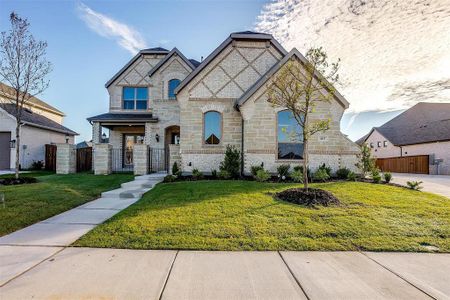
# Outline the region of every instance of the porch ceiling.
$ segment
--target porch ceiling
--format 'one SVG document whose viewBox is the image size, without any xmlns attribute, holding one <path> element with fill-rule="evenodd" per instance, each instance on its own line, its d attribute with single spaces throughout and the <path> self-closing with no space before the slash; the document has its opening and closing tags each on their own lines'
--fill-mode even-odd
<svg viewBox="0 0 450 300">
<path fill-rule="evenodd" d="M 90 122 L 99 122 L 103 124 L 124 125 L 130 124 L 133 125 L 142 125 L 147 122 L 151 122 L 155 123 L 158 122 L 158 118 L 153 117 L 152 113 L 106 113 L 100 115 L 94 116 L 86 119 Z"/>
</svg>

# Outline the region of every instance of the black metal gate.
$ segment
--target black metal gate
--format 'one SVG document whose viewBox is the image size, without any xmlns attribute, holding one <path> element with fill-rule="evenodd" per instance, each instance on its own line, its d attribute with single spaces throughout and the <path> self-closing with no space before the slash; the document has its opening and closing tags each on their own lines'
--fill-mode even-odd
<svg viewBox="0 0 450 300">
<path fill-rule="evenodd" d="M 129 149 L 122 149 L 118 148 L 120 149 L 111 149 L 112 168 L 112 172 L 132 172 L 134 168 L 133 167 L 133 151 Z"/>
<path fill-rule="evenodd" d="M 167 149 L 163 148 L 153 148 L 149 147 L 148 150 L 148 168 L 150 173 L 164 171 L 168 171 L 169 157 L 169 153 Z"/>
</svg>

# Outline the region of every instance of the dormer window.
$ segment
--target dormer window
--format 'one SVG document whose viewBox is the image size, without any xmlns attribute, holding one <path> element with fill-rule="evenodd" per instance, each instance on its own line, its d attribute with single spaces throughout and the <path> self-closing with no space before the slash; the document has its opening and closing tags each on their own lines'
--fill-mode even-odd
<svg viewBox="0 0 450 300">
<path fill-rule="evenodd" d="M 175 90 L 179 85 L 181 81 L 178 79 L 170 79 L 168 83 L 168 98 L 171 99 L 176 99 Z"/>
<path fill-rule="evenodd" d="M 145 110 L 147 109 L 148 97 L 148 88 L 146 87 L 123 87 L 123 96 L 122 94 L 123 102 L 123 109 L 130 110 Z"/>
</svg>

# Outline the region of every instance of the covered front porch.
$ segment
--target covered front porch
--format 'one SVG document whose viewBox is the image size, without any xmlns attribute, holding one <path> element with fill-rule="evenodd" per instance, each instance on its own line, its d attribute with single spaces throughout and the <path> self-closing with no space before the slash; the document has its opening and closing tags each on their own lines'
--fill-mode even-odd
<svg viewBox="0 0 450 300">
<path fill-rule="evenodd" d="M 164 171 L 168 171 L 169 167 L 170 145 L 175 146 L 179 144 L 180 128 L 178 125 L 171 125 L 161 129 L 157 118 L 153 117 L 151 113 L 130 114 L 118 113 L 109 113 L 87 119 L 92 123 L 93 131 L 94 152 L 97 145 L 107 144 L 109 153 L 108 158 L 111 172 L 121 172 L 148 173 Z M 94 154 L 94 169 L 96 159 Z"/>
</svg>

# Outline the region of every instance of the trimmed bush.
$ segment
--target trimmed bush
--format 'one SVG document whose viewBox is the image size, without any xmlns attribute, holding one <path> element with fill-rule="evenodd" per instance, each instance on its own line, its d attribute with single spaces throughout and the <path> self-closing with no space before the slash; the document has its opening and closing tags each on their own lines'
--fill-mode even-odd
<svg viewBox="0 0 450 300">
<path fill-rule="evenodd" d="M 299 170 L 293 170 L 295 171 L 291 172 L 290 176 L 293 181 L 299 183 L 303 183 L 304 179 L 303 181 L 303 173 Z"/>
<path fill-rule="evenodd" d="M 172 175 L 177 176 L 179 176 L 181 174 L 181 170 L 179 168 L 177 162 L 174 162 L 173 166 L 172 167 Z"/>
<path fill-rule="evenodd" d="M 213 169 L 212 171 L 211 169 L 211 177 L 214 179 L 218 178 L 217 170 Z"/>
<path fill-rule="evenodd" d="M 199 180 L 203 178 L 203 173 L 197 169 L 193 169 L 192 174 L 192 178 L 195 180 Z"/>
<path fill-rule="evenodd" d="M 224 161 L 221 162 L 220 166 L 220 170 L 222 171 L 226 171 L 229 173 L 230 177 L 235 178 L 239 177 L 240 171 L 240 158 L 241 160 L 240 152 L 235 146 L 227 145 L 225 155 Z"/>
<path fill-rule="evenodd" d="M 256 166 L 251 166 L 251 173 L 253 177 L 256 177 L 257 173 L 259 170 L 263 170 L 264 169 L 262 165 L 254 165 Z"/>
<path fill-rule="evenodd" d="M 390 183 L 390 182 L 392 179 L 392 174 L 390 172 L 386 172 L 383 174 L 384 180 L 386 183 Z"/>
<path fill-rule="evenodd" d="M 379 170 L 375 168 L 371 172 L 372 179 L 374 183 L 380 183 L 381 181 L 381 176 Z"/>
<path fill-rule="evenodd" d="M 281 180 L 285 180 L 289 175 L 290 164 L 282 164 L 277 167 L 278 176 Z"/>
<path fill-rule="evenodd" d="M 320 168 L 315 172 L 313 177 L 314 181 L 319 181 L 323 182 L 327 181 L 330 177 L 330 176 L 327 171 L 327 170 L 323 168 Z"/>
<path fill-rule="evenodd" d="M 163 182 L 166 183 L 174 182 L 176 179 L 176 177 L 172 175 L 167 175 L 166 177 L 165 175 Z"/>
<path fill-rule="evenodd" d="M 262 170 L 258 170 L 256 175 L 255 178 L 258 182 L 263 182 L 267 181 L 270 177 L 270 176 L 269 172 L 263 169 Z"/>
<path fill-rule="evenodd" d="M 330 178 L 332 174 L 332 170 L 330 166 L 326 166 L 326 165 L 324 162 L 323 164 L 319 166 L 319 170 L 323 170 L 327 173 Z"/>
<path fill-rule="evenodd" d="M 33 170 L 42 170 L 44 166 L 44 165 L 43 161 L 39 160 L 40 161 L 33 161 L 30 169 Z"/>
<path fill-rule="evenodd" d="M 340 168 L 336 171 L 336 175 L 338 179 L 346 179 L 348 178 L 348 174 L 351 172 L 348 168 L 344 167 L 345 168 Z"/>
<path fill-rule="evenodd" d="M 228 171 L 224 170 L 220 170 L 218 176 L 220 177 L 218 178 L 225 179 L 230 179 L 231 177 L 230 173 Z"/>
<path fill-rule="evenodd" d="M 418 191 L 422 189 L 423 187 L 420 185 L 424 182 L 420 181 L 407 181 L 407 185 L 409 189 L 416 190 Z"/>
<path fill-rule="evenodd" d="M 355 173 L 351 171 L 347 174 L 347 180 L 350 181 L 355 181 L 357 180 L 357 176 L 356 173 Z"/>
</svg>

